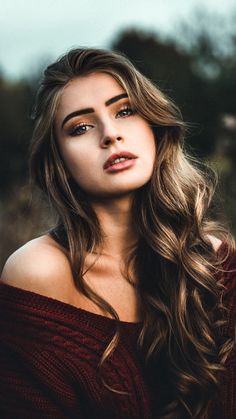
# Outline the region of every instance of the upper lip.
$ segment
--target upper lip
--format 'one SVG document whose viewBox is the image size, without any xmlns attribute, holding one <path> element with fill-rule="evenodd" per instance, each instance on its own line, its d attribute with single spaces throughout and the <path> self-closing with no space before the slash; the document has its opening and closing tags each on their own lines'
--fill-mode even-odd
<svg viewBox="0 0 236 419">
<path fill-rule="evenodd" d="M 128 158 L 133 159 L 137 158 L 137 156 L 127 151 L 122 151 L 115 153 L 110 156 L 106 161 L 104 164 L 103 168 L 106 169 L 110 166 L 115 159 L 119 158 L 124 157 Z"/>
</svg>

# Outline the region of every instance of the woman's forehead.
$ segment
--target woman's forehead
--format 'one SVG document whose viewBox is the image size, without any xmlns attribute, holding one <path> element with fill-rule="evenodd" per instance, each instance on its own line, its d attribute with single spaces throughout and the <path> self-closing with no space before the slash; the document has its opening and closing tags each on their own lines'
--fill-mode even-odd
<svg viewBox="0 0 236 419">
<path fill-rule="evenodd" d="M 105 97 L 107 93 L 111 90 L 118 91 L 118 93 L 124 91 L 124 89 L 117 81 L 114 77 L 109 74 L 100 72 L 98 73 L 92 73 L 88 75 L 84 76 L 80 76 L 70 81 L 65 88 L 63 92 L 62 97 L 69 94 L 73 95 L 74 94 L 78 93 L 82 101 L 82 96 L 87 96 L 93 98 L 91 99 L 96 99 L 96 97 L 104 96 Z"/>
<path fill-rule="evenodd" d="M 95 105 L 99 106 L 106 103 L 112 97 L 120 94 L 125 93 L 125 89 L 110 75 L 105 73 L 94 73 L 84 76 L 80 76 L 74 79 L 70 80 L 63 90 L 59 102 L 58 111 L 65 107 L 72 107 L 77 106 L 84 108 L 94 107 Z"/>
</svg>

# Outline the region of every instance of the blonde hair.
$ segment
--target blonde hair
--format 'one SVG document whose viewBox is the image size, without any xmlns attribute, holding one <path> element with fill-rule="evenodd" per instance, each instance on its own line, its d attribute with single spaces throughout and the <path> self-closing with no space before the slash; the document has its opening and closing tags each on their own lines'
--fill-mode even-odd
<svg viewBox="0 0 236 419">
<path fill-rule="evenodd" d="M 91 289 L 83 280 L 85 255 L 102 245 L 102 232 L 98 219 L 85 194 L 68 174 L 58 148 L 54 133 L 54 119 L 62 90 L 71 79 L 96 72 L 104 72 L 111 75 L 126 91 L 135 109 L 152 127 L 156 140 L 157 155 L 151 180 L 138 191 L 134 199 L 132 211 L 139 238 L 138 243 L 128 256 L 127 279 L 131 281 L 128 267 L 133 264 L 137 280 L 137 288 L 142 309 L 143 321 L 137 345 L 142 354 L 147 369 L 156 370 L 156 376 L 162 387 L 168 389 L 168 401 L 161 392 L 157 396 L 161 403 L 155 408 L 159 418 L 208 418 L 211 401 L 217 394 L 225 359 L 234 346 L 231 340 L 219 344 L 220 327 L 225 323 L 225 309 L 222 303 L 223 286 L 220 279 L 216 282 L 216 274 L 220 272 L 220 257 L 216 256 L 208 235 L 216 235 L 233 244 L 231 238 L 219 224 L 210 220 L 209 211 L 216 184 L 216 175 L 194 158 L 190 157 L 184 148 L 185 125 L 178 108 L 154 84 L 138 71 L 126 57 L 110 51 L 84 48 L 71 50 L 46 69 L 38 94 L 34 111 L 35 125 L 31 147 L 30 165 L 32 178 L 49 197 L 58 215 L 58 224 L 51 233 L 55 239 L 67 249 L 76 286 L 85 295 L 119 321 L 118 315 L 111 305 Z M 117 320 L 117 331 L 106 349 L 99 364 L 101 374 L 103 364 L 117 345 L 119 334 L 119 323 Z M 103 381 L 105 386 L 115 391 Z"/>
</svg>

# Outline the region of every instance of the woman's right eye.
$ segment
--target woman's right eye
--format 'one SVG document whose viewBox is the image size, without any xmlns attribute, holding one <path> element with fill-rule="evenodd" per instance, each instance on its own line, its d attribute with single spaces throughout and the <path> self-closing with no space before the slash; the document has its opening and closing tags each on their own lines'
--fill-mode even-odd
<svg viewBox="0 0 236 419">
<path fill-rule="evenodd" d="M 91 127 L 92 129 L 92 126 L 84 123 L 77 125 L 71 129 L 69 134 L 71 135 L 69 136 L 79 136 L 85 134 Z"/>
</svg>

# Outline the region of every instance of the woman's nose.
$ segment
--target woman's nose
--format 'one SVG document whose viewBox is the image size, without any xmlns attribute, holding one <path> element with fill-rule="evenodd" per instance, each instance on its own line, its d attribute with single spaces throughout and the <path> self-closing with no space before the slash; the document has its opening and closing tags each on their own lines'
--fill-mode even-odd
<svg viewBox="0 0 236 419">
<path fill-rule="evenodd" d="M 104 126 L 101 139 L 101 147 L 106 147 L 117 141 L 121 141 L 122 139 L 122 137 L 118 130 L 115 123 L 110 123 L 105 126 Z"/>
</svg>

